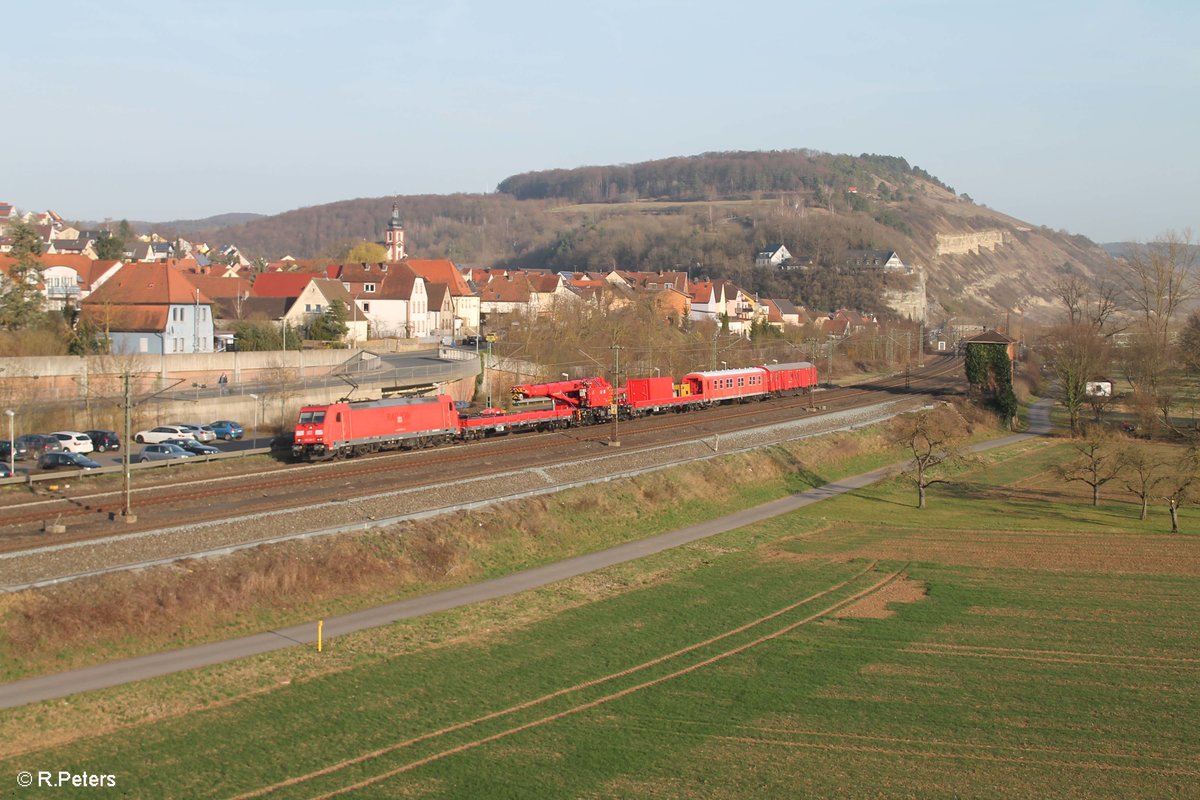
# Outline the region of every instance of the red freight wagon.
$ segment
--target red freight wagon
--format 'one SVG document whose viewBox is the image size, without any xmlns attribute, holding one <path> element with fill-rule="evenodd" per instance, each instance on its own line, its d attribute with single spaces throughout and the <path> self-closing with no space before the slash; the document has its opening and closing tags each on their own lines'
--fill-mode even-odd
<svg viewBox="0 0 1200 800">
<path fill-rule="evenodd" d="M 656 377 L 652 378 L 632 378 L 627 381 L 625 388 L 624 408 L 628 409 L 628 413 L 633 416 L 670 410 L 684 410 L 692 404 L 701 402 L 703 397 L 691 395 L 692 385 L 686 382 L 676 385 L 671 377 Z"/>
<path fill-rule="evenodd" d="M 450 395 L 439 395 L 432 398 L 394 398 L 378 400 L 336 403 L 322 406 L 306 406 L 301 409 L 294 434 L 293 454 L 299 457 L 324 458 L 345 455 L 356 455 L 403 446 L 422 446 L 446 440 L 459 434 L 459 417 Z"/>
<path fill-rule="evenodd" d="M 766 371 L 767 387 L 772 394 L 798 393 L 803 391 L 812 389 L 817 383 L 817 369 L 811 362 L 792 362 L 794 363 L 765 365 L 761 368 Z"/>
</svg>

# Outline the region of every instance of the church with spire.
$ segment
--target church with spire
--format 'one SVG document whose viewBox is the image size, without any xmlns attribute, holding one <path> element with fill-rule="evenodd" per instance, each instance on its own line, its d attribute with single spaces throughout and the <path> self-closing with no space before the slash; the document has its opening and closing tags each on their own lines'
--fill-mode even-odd
<svg viewBox="0 0 1200 800">
<path fill-rule="evenodd" d="M 394 202 L 391 217 L 385 233 L 384 243 L 387 253 L 387 260 L 391 262 L 404 260 L 408 257 L 405 248 L 405 234 L 399 218 L 398 203 Z"/>
</svg>

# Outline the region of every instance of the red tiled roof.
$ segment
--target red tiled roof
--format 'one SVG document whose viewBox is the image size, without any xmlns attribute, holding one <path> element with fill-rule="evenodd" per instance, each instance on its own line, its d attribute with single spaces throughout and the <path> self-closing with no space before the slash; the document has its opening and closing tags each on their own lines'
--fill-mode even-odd
<svg viewBox="0 0 1200 800">
<path fill-rule="evenodd" d="M 253 294 L 251 283 L 243 277 L 222 277 L 218 275 L 204 274 L 188 274 L 188 279 L 205 294 L 215 300 L 249 295 Z"/>
<path fill-rule="evenodd" d="M 481 302 L 489 302 L 528 303 L 532 292 L 529 280 L 523 273 L 510 273 L 509 277 L 494 276 L 480 291 Z"/>
<path fill-rule="evenodd" d="M 439 283 L 447 285 L 453 297 L 470 295 L 471 291 L 460 271 L 449 259 L 409 259 L 404 262 L 415 272 L 430 283 Z"/>
<path fill-rule="evenodd" d="M 187 304 L 192 303 L 211 304 L 213 300 L 192 283 L 187 275 L 160 263 L 135 262 L 122 266 L 120 270 L 84 300 L 84 304 L 150 305 Z"/>
<path fill-rule="evenodd" d="M 80 314 L 80 320 L 101 329 L 115 331 L 162 332 L 166 329 L 170 308 L 167 304 L 141 305 L 133 304 L 125 305 L 93 304 L 85 299 Z"/>
<path fill-rule="evenodd" d="M 313 278 L 321 279 L 325 277 L 324 273 L 294 272 L 267 272 L 258 274 L 254 279 L 252 291 L 253 295 L 259 297 L 298 297 Z"/>
</svg>

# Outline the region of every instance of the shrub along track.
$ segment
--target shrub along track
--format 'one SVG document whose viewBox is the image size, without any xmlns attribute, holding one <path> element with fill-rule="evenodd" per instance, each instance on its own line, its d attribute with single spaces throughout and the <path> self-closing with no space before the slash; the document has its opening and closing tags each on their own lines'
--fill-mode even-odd
<svg viewBox="0 0 1200 800">
<path fill-rule="evenodd" d="M 579 698 L 566 708 L 515 724 L 496 732 L 476 737 L 423 757 L 417 758 L 364 779 L 315 795 L 322 800 L 355 791 L 429 764 L 541 726 L 547 725 L 689 674 L 781 637 L 807 624 L 830 616 L 885 589 L 899 579 L 907 568 L 906 564 L 899 569 L 848 596 L 837 600 L 821 610 L 743 643 L 726 649 L 665 674 L 589 699 Z M 234 800 L 251 800 L 310 781 L 333 775 L 347 768 L 383 757 L 410 747 L 518 713 L 554 700 L 624 678 L 669 662 L 776 620 L 822 598 L 844 589 L 875 570 L 878 562 L 873 562 L 861 571 L 847 579 L 801 600 L 725 632 L 640 664 L 535 698 L 504 709 L 425 733 L 334 763 L 315 771 L 283 780 L 237 796 Z"/>
<path fill-rule="evenodd" d="M 344 500 L 381 490 L 411 488 L 486 476 L 500 468 L 559 464 L 580 458 L 579 446 L 604 443 L 609 437 L 609 426 L 598 426 L 463 444 L 438 450 L 385 453 L 357 460 L 245 474 L 184 485 L 170 484 L 139 489 L 136 494 L 137 523 L 121 526 L 123 533 L 147 530 L 186 519 L 190 523 L 212 521 L 331 499 Z M 54 537 L 54 544 L 80 542 L 114 534 L 109 515 L 119 517 L 125 505 L 120 491 L 21 503 L 0 513 L 0 553 L 18 552 L 47 544 L 39 529 L 44 521 L 70 522 L 71 533 Z M 709 431 L 715 434 L 737 430 L 739 425 L 767 424 L 809 409 L 814 401 L 808 396 L 718 407 L 699 414 L 652 416 L 622 423 L 622 437 L 646 447 L 695 438 L 698 424 L 729 428 Z M 820 402 L 830 412 L 864 407 L 878 402 L 880 393 L 927 393 L 943 389 L 958 368 L 956 359 L 944 358 L 912 377 L 895 377 L 825 393 Z M 626 453 L 639 448 L 626 446 Z"/>
</svg>

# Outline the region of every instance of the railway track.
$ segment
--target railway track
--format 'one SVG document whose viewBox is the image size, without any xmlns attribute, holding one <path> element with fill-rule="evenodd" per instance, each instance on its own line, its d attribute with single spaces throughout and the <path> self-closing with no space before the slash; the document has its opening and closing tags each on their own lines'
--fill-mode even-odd
<svg viewBox="0 0 1200 800">
<path fill-rule="evenodd" d="M 525 459 L 551 466 L 579 458 L 579 448 L 608 442 L 611 426 L 595 426 L 542 433 L 528 433 L 428 450 L 382 453 L 349 461 L 273 469 L 199 481 L 185 485 L 171 484 L 140 488 L 134 494 L 139 523 L 120 526 L 123 533 L 151 529 L 171 520 L 177 522 L 180 509 L 191 523 L 220 520 L 235 516 L 327 498 L 350 499 L 377 491 L 383 485 L 395 490 L 480 477 L 494 471 L 497 463 L 516 464 Z M 723 406 L 698 413 L 647 417 L 619 423 L 625 452 L 669 441 L 681 430 L 694 439 L 698 429 L 717 434 L 738 429 L 739 424 L 776 417 L 793 418 L 797 412 L 807 413 L 814 400 L 831 412 L 877 403 L 880 392 L 927 393 L 943 384 L 962 367 L 956 359 L 942 357 L 936 363 L 908 376 L 894 376 L 865 384 L 827 391 L 817 398 L 801 397 Z M 0 512 L 0 553 L 16 552 L 47 543 L 40 526 L 47 521 L 67 523 L 70 533 L 55 535 L 54 543 L 70 543 L 110 535 L 114 530 L 109 518 L 120 515 L 124 507 L 124 493 L 115 490 L 41 499 L 10 505 Z"/>
</svg>

